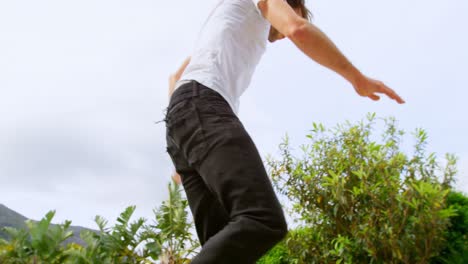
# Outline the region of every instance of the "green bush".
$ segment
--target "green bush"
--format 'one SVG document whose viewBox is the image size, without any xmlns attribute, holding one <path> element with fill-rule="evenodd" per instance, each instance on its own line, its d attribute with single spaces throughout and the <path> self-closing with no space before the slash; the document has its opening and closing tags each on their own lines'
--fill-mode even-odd
<svg viewBox="0 0 468 264">
<path fill-rule="evenodd" d="M 159 258 L 161 263 L 176 264 L 189 263 L 189 257 L 197 253 L 200 246 L 198 240 L 195 239 L 190 231 L 194 224 L 188 220 L 188 215 L 187 211 L 188 205 L 188 201 L 182 197 L 179 184 L 168 185 L 169 193 L 169 199 L 163 202 L 161 206 L 154 212 L 156 218 L 154 224 L 145 226 L 145 230 L 142 234 L 142 238 L 147 242 L 144 252 L 154 259 Z"/>
<path fill-rule="evenodd" d="M 438 263 L 463 264 L 468 263 L 468 197 L 459 192 L 450 192 L 447 198 L 447 206 L 452 208 L 455 211 L 456 215 L 450 217 L 450 225 L 445 234 L 445 238 L 446 242 L 438 257 L 437 257 L 430 263 Z"/>
<path fill-rule="evenodd" d="M 372 134 L 376 121 L 375 115 L 369 115 L 368 119 L 357 124 L 345 123 L 327 131 L 322 124 L 316 124 L 308 136 L 311 144 L 300 146 L 304 155 L 300 158 L 294 157 L 288 143 L 288 137 L 280 146 L 282 157 L 277 161 L 268 156 L 267 161 L 274 184 L 277 190 L 288 197 L 292 205 L 291 212 L 296 214 L 308 234 L 306 237 L 298 235 L 291 237 L 287 243 L 290 254 L 296 257 L 295 263 L 428 263 L 430 259 L 437 255 L 446 243 L 444 233 L 455 210 L 446 206 L 446 198 L 450 190 L 450 184 L 456 171 L 455 166 L 456 160 L 452 155 L 447 155 L 447 165 L 443 170 L 439 165 L 434 154 L 426 154 L 427 135 L 422 129 L 416 130 L 414 152 L 410 156 L 400 150 L 400 142 L 404 132 L 397 129 L 395 119 L 383 119 L 384 131 L 381 135 L 382 140 Z"/>
<path fill-rule="evenodd" d="M 451 155 L 446 155 L 447 165 L 443 167 L 437 164 L 435 154 L 426 154 L 427 136 L 423 129 L 416 130 L 414 152 L 409 156 L 399 148 L 404 132 L 397 129 L 395 119 L 384 119 L 384 131 L 379 142 L 372 133 L 376 122 L 375 115 L 370 115 L 367 120 L 356 124 L 347 123 L 327 131 L 323 125 L 316 124 L 308 136 L 311 144 L 300 146 L 304 155 L 300 158 L 294 157 L 287 139 L 280 146 L 282 157 L 278 160 L 266 158 L 275 189 L 288 197 L 291 203 L 291 213 L 302 226 L 289 232 L 288 236 L 268 252 L 257 264 L 370 263 L 468 263 L 467 249 L 468 215 L 468 198 L 462 194 L 452 191 L 451 184 L 456 173 L 456 158 Z M 86 242 L 85 246 L 64 243 L 72 234 L 69 220 L 61 225 L 51 226 L 54 211 L 49 212 L 40 222 L 27 221 L 27 229 L 4 228 L 10 239 L 0 239 L 0 264 L 43 264 L 145 263 L 158 259 L 165 264 L 178 264 L 189 263 L 191 256 L 197 252 L 199 245 L 190 232 L 193 225 L 188 219 L 187 202 L 182 196 L 178 185 L 169 185 L 169 199 L 154 211 L 155 222 L 147 225 L 145 219 L 130 220 L 136 207 L 128 207 L 119 217 L 114 227 L 107 227 L 107 221 L 97 215 L 96 222 L 99 228 L 98 232 L 84 231 L 80 237 Z"/>
<path fill-rule="evenodd" d="M 35 222 L 28 220 L 26 223 L 27 229 L 17 229 L 9 227 L 4 228 L 4 230 L 10 238 L 9 242 L 0 238 L 0 263 L 9 264 L 22 264 L 37 263 L 60 264 L 65 262 L 67 257 L 61 244 L 67 239 L 73 235 L 69 229 L 71 222 L 67 220 L 63 225 L 51 226 L 51 222 L 56 212 L 50 211 L 40 222 Z"/>
<path fill-rule="evenodd" d="M 290 263 L 290 255 L 289 257 L 287 246 L 286 248 L 285 242 L 280 242 L 263 256 L 260 260 L 257 261 L 257 264 L 286 264 Z"/>
<path fill-rule="evenodd" d="M 190 229 L 192 225 L 187 218 L 187 202 L 182 196 L 179 186 L 175 184 L 169 184 L 169 199 L 162 204 L 158 209 L 154 210 L 155 218 L 155 223 L 146 225 L 146 219 L 140 218 L 134 221 L 130 220 L 135 210 L 134 206 L 127 207 L 119 216 L 115 225 L 107 228 L 107 221 L 98 215 L 95 220 L 100 231 L 83 231 L 80 236 L 86 244 L 84 246 L 72 243 L 66 245 L 64 241 L 74 234 L 69 229 L 71 222 L 67 220 L 64 224 L 51 226 L 51 222 L 55 213 L 51 211 L 40 222 L 27 221 L 27 229 L 4 228 L 10 239 L 0 239 L 0 264 L 93 264 L 97 263 L 134 264 L 148 264 L 157 259 L 166 264 L 181 264 L 189 262 L 189 257 L 199 248 L 199 244 L 192 236 Z"/>
<path fill-rule="evenodd" d="M 280 264 L 301 263 L 302 259 L 308 259 L 309 252 L 305 249 L 312 243 L 315 236 L 312 229 L 308 228 L 298 228 L 289 231 L 288 235 L 279 243 L 263 256 L 256 264 Z"/>
</svg>

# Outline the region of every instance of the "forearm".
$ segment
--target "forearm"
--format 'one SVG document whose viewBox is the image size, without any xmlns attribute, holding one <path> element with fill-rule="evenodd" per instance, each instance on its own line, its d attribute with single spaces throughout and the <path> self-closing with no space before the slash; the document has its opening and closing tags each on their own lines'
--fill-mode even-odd
<svg viewBox="0 0 468 264">
<path fill-rule="evenodd" d="M 190 57 L 188 57 L 182 64 L 176 72 L 170 75 L 169 80 L 169 85 L 168 94 L 169 98 L 170 98 L 175 88 L 176 83 L 181 77 L 183 73 L 190 61 Z"/>
<path fill-rule="evenodd" d="M 340 75 L 352 84 L 356 83 L 357 79 L 362 77 L 362 75 L 358 69 L 352 65 L 352 63 L 347 59 L 330 39 L 319 28 L 312 24 L 304 21 L 289 37 L 294 44 L 309 57 L 318 63 L 332 70 Z"/>
<path fill-rule="evenodd" d="M 171 96 L 174 91 L 176 81 L 173 74 L 169 78 L 169 82 L 168 97 L 170 98 Z"/>
<path fill-rule="evenodd" d="M 373 100 L 380 100 L 379 93 L 385 94 L 399 103 L 405 102 L 397 93 L 380 81 L 369 78 L 364 75 L 343 55 L 332 41 L 318 28 L 299 15 L 283 0 L 265 0 L 259 2 L 258 6 L 261 11 L 263 16 L 270 22 L 273 28 L 279 31 L 282 35 L 287 37 L 302 51 L 309 57 L 318 63 L 332 70 L 350 82 L 359 95 L 368 97 Z"/>
</svg>

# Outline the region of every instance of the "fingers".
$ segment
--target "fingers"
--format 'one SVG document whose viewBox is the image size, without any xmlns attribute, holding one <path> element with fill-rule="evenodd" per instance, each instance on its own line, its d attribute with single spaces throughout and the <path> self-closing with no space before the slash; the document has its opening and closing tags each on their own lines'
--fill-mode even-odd
<svg viewBox="0 0 468 264">
<path fill-rule="evenodd" d="M 382 82 L 378 80 L 373 79 L 363 76 L 366 78 L 361 82 L 354 85 L 355 90 L 360 96 L 367 97 L 375 101 L 380 100 L 380 96 L 376 94 L 384 94 L 390 98 L 401 104 L 405 103 L 405 101 L 393 90 L 387 86 Z"/>
<path fill-rule="evenodd" d="M 393 90 L 387 86 L 385 84 L 381 83 L 382 89 L 384 94 L 385 94 L 390 97 L 390 98 L 395 100 L 400 104 L 402 104 L 406 102 Z"/>
<path fill-rule="evenodd" d="M 374 94 L 369 94 L 368 97 L 373 100 L 376 101 L 380 100 L 380 97 Z"/>
</svg>

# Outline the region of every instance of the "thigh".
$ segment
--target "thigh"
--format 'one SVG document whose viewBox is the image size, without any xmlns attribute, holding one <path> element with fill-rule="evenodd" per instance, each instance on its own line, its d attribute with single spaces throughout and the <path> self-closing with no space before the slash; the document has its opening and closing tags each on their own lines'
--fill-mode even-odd
<svg viewBox="0 0 468 264">
<path fill-rule="evenodd" d="M 205 132 L 206 147 L 208 151 L 201 161 L 197 164 L 196 168 L 212 192 L 216 195 L 232 219 L 242 214 L 248 214 L 253 217 L 268 219 L 283 213 L 259 153 L 253 141 L 238 118 L 229 112 L 201 100 L 196 106 L 201 118 L 201 126 Z"/>
<path fill-rule="evenodd" d="M 226 211 L 216 197 L 210 190 L 201 176 L 189 163 L 186 156 L 173 140 L 173 136 L 169 135 L 169 129 L 166 136 L 167 142 L 167 151 L 173 162 L 176 171 L 181 177 L 182 182 L 194 220 L 198 237 L 202 245 L 212 236 L 214 235 L 227 225 L 229 217 Z M 175 134 L 180 134 L 181 132 L 175 131 Z"/>
<path fill-rule="evenodd" d="M 199 240 L 202 246 L 211 237 L 224 228 L 229 223 L 229 216 L 215 195 L 210 191 L 200 175 L 194 170 L 190 171 L 184 171 L 180 173 L 184 189 L 187 196 L 188 203 L 194 219 L 196 230 Z"/>
</svg>

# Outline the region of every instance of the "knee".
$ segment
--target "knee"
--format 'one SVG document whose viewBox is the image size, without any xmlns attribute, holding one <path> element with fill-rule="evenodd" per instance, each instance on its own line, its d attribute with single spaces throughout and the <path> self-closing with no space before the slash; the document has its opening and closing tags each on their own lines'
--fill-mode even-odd
<svg viewBox="0 0 468 264">
<path fill-rule="evenodd" d="M 264 243 L 262 244 L 265 248 L 265 251 L 267 251 L 273 247 L 277 244 L 284 240 L 287 235 L 288 231 L 287 223 L 286 222 L 284 218 L 284 217 L 280 218 L 277 218 L 273 220 L 275 221 L 270 221 L 266 223 L 263 223 L 264 227 L 263 232 L 263 234 L 259 234 L 262 238 L 262 242 L 257 242 L 260 243 Z"/>
<path fill-rule="evenodd" d="M 260 225 L 264 226 L 261 230 L 265 233 L 262 234 L 263 237 L 268 239 L 271 243 L 275 244 L 279 242 L 284 239 L 288 232 L 288 226 L 285 218 L 283 214 L 276 214 L 273 216 L 271 216 L 267 219 L 261 219 L 264 221 L 260 221 Z"/>
<path fill-rule="evenodd" d="M 239 231 L 242 230 L 251 237 L 262 237 L 263 242 L 269 245 L 273 245 L 279 242 L 284 239 L 288 232 L 288 225 L 283 212 L 279 210 L 275 211 L 267 211 L 269 212 L 264 211 L 260 213 L 256 212 L 255 214 L 242 214 L 237 219 L 233 219 L 234 225 L 239 227 Z"/>
<path fill-rule="evenodd" d="M 272 226 L 272 228 L 274 231 L 274 239 L 278 242 L 284 239 L 286 236 L 288 232 L 288 226 L 286 220 L 284 216 L 281 216 L 276 219 L 274 226 Z"/>
</svg>

